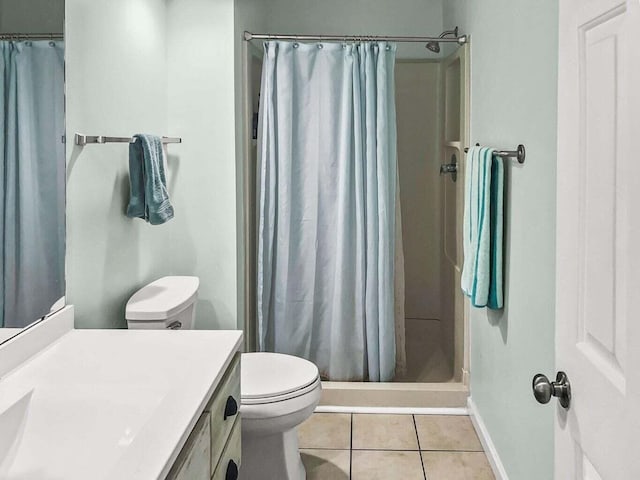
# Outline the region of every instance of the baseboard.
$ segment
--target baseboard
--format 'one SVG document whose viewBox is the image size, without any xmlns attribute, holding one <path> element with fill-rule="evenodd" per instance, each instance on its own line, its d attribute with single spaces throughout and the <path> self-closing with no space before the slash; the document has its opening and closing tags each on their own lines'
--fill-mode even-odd
<svg viewBox="0 0 640 480">
<path fill-rule="evenodd" d="M 496 480 L 508 480 L 508 476 L 499 456 L 497 450 L 485 425 L 478 411 L 476 406 L 471 397 L 469 397 L 467 403 L 467 409 L 472 422 L 475 428 L 484 450 L 494 474 Z"/>
<path fill-rule="evenodd" d="M 385 414 L 430 415 L 468 415 L 467 408 L 449 408 L 391 407 L 347 406 L 337 406 L 321 405 L 315 408 L 315 413 L 343 413 L 366 414 Z"/>
</svg>

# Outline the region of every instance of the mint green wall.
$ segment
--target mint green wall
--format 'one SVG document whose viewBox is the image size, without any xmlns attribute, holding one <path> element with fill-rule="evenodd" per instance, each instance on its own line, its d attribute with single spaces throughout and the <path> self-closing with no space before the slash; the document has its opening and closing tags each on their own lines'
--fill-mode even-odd
<svg viewBox="0 0 640 480">
<path fill-rule="evenodd" d="M 470 319 L 471 331 L 471 394 L 495 444 L 510 480 L 536 480 L 553 478 L 553 406 L 542 406 L 534 402 L 531 391 L 531 378 L 536 372 L 554 373 L 555 230 L 556 102 L 557 63 L 557 0 L 446 0 L 444 4 L 445 24 L 458 24 L 463 31 L 471 34 L 471 138 L 473 142 L 504 148 L 523 143 L 527 149 L 527 161 L 522 167 L 510 162 L 508 188 L 506 196 L 506 305 L 503 312 L 495 312 L 472 308 Z"/>
<path fill-rule="evenodd" d="M 150 281 L 164 275 L 198 275 L 201 280 L 196 320 L 198 328 L 236 328 L 238 321 L 237 303 L 236 188 L 234 125 L 234 0 L 224 0 L 66 0 L 66 90 L 68 178 L 67 203 L 67 300 L 76 306 L 76 326 L 83 328 L 125 327 L 124 306 L 131 293 Z M 168 187 L 177 216 L 166 225 L 152 226 L 124 215 L 128 197 L 128 148 L 126 144 L 89 145 L 83 148 L 73 146 L 73 133 L 127 136 L 141 132 L 181 136 L 184 143 L 168 147 Z"/>
</svg>

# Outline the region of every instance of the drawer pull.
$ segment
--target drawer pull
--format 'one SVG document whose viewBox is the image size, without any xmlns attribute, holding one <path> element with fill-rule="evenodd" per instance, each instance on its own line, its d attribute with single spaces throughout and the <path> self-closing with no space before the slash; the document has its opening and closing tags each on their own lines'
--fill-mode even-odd
<svg viewBox="0 0 640 480">
<path fill-rule="evenodd" d="M 235 416 L 238 412 L 238 405 L 236 401 L 233 396 L 229 396 L 226 403 L 224 414 L 224 420 L 225 420 L 229 417 Z"/>
<path fill-rule="evenodd" d="M 237 480 L 238 478 L 238 467 L 234 460 L 229 460 L 226 472 L 225 480 Z"/>
</svg>

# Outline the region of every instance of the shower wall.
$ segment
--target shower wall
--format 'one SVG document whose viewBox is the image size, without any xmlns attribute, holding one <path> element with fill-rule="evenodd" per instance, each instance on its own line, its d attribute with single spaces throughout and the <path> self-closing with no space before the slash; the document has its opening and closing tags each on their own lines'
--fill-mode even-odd
<svg viewBox="0 0 640 480">
<path fill-rule="evenodd" d="M 405 264 L 405 306 L 407 349 L 407 376 L 399 381 L 434 382 L 450 381 L 453 377 L 454 325 L 453 301 L 454 297 L 454 280 L 447 273 L 447 265 L 443 260 L 445 256 L 445 199 L 443 191 L 452 180 L 439 176 L 439 168 L 443 160 L 443 144 L 445 121 L 445 106 L 452 102 L 445 101 L 441 61 L 419 60 L 399 60 L 396 66 L 396 97 L 398 140 L 398 161 L 403 241 Z"/>
<path fill-rule="evenodd" d="M 439 111 L 439 64 L 435 62 L 421 62 L 403 61 L 396 65 L 396 92 L 398 143 L 398 157 L 405 265 L 405 314 L 408 319 L 441 319 L 440 297 L 441 253 L 442 248 L 440 192 L 440 179 L 437 174 L 440 162 L 439 153 L 440 116 Z"/>
<path fill-rule="evenodd" d="M 64 24 L 64 0 L 0 0 L 0 33 L 59 33 L 63 32 Z"/>
<path fill-rule="evenodd" d="M 267 33 L 333 34 L 423 35 L 442 32 L 443 28 L 443 1 L 423 0 L 405 0 L 398 2 L 383 0 L 320 0 L 264 0 L 266 7 L 265 26 Z M 403 43 L 398 45 L 398 58 L 425 58 L 425 49 L 423 44 L 413 44 Z"/>
</svg>

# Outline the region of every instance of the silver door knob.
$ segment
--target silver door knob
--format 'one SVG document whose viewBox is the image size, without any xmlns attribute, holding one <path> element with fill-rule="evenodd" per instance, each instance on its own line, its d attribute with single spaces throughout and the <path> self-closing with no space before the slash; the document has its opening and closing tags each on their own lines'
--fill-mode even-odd
<svg viewBox="0 0 640 480">
<path fill-rule="evenodd" d="M 571 397 L 571 387 L 568 377 L 565 372 L 560 371 L 557 374 L 555 382 L 550 382 L 548 378 L 542 374 L 535 375 L 532 382 L 532 387 L 534 396 L 539 403 L 544 404 L 548 403 L 551 399 L 551 397 L 557 397 L 561 406 L 567 409 L 570 407 Z"/>
</svg>

